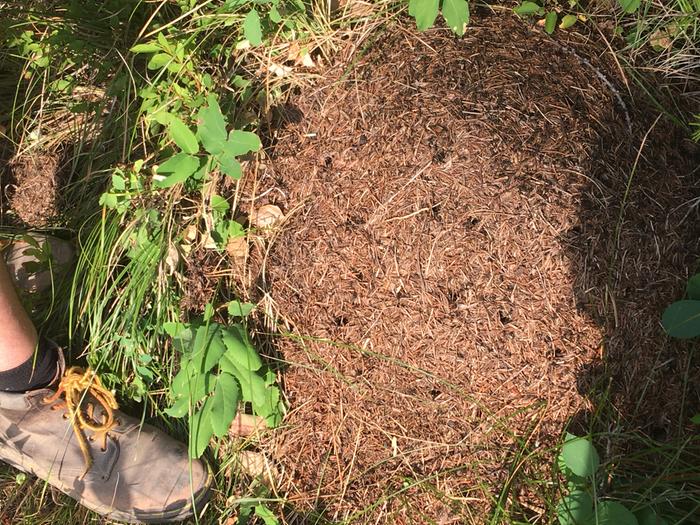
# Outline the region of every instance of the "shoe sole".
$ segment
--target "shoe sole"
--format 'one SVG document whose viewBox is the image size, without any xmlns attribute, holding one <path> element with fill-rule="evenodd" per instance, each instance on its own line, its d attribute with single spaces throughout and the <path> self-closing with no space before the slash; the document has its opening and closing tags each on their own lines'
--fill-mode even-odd
<svg viewBox="0 0 700 525">
<path fill-rule="evenodd" d="M 136 515 L 132 513 L 118 511 L 77 499 L 71 492 L 71 488 L 59 481 L 51 482 L 47 481 L 49 474 L 40 472 L 30 467 L 22 467 L 23 454 L 7 447 L 0 459 L 18 470 L 33 475 L 49 484 L 68 496 L 82 506 L 108 519 L 129 523 L 140 524 L 160 523 L 166 521 L 175 522 L 184 520 L 201 510 L 210 497 L 210 488 L 213 482 L 213 474 L 209 463 L 205 461 L 207 476 L 204 487 L 189 501 L 186 507 L 170 511 L 154 513 L 147 513 Z"/>
</svg>

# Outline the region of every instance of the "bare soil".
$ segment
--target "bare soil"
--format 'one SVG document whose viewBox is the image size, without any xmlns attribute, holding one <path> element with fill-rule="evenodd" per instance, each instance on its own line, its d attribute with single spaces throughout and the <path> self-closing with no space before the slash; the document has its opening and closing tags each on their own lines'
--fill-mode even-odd
<svg viewBox="0 0 700 525">
<path fill-rule="evenodd" d="M 12 182 L 7 189 L 9 196 L 9 206 L 23 226 L 36 227 L 45 227 L 60 215 L 60 175 L 59 156 L 54 153 L 45 152 L 22 155 L 14 158 L 9 165 Z"/>
<path fill-rule="evenodd" d="M 517 450 L 539 451 L 556 443 L 570 420 L 586 421 L 600 391 L 608 393 L 623 430 L 641 429 L 659 437 L 672 435 L 681 416 L 686 347 L 668 342 L 658 321 L 665 305 L 682 295 L 683 283 L 700 252 L 697 210 L 689 205 L 698 194 L 698 178 L 692 174 L 698 155 L 672 126 L 628 91 L 605 46 L 581 35 L 557 33 L 558 42 L 510 17 L 478 16 L 460 40 L 441 28 L 418 34 L 407 25 L 391 25 L 361 54 L 326 71 L 321 82 L 296 96 L 290 121 L 278 136 L 258 174 L 259 204 L 274 203 L 289 217 L 264 253 L 258 247 L 259 272 L 254 292 L 269 294 L 285 335 L 276 342 L 286 366 L 283 379 L 291 410 L 273 448 L 283 475 L 282 489 L 301 514 L 318 511 L 333 519 L 350 518 L 353 523 L 479 523 L 486 520 L 502 487 L 511 481 L 508 505 L 532 519 L 544 514 L 544 489 L 521 484 L 514 460 Z M 697 365 L 689 364 L 690 392 L 700 392 Z M 551 454 L 544 453 L 540 479 L 549 479 Z M 684 398 L 686 414 L 700 406 L 695 393 Z"/>
</svg>

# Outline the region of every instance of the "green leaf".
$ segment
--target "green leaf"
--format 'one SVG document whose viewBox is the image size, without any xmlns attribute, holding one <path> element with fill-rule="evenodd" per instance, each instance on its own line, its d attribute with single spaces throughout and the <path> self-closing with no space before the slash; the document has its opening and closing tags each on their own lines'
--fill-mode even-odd
<svg viewBox="0 0 700 525">
<path fill-rule="evenodd" d="M 682 300 L 673 303 L 667 307 L 662 316 L 662 324 L 667 333 L 673 337 L 684 339 L 696 337 L 700 335 L 700 301 L 696 300 Z"/>
<path fill-rule="evenodd" d="M 559 26 L 561 30 L 567 29 L 573 26 L 577 21 L 577 16 L 570 14 L 568 14 L 563 17 L 561 22 Z"/>
<path fill-rule="evenodd" d="M 524 1 L 514 9 L 515 14 L 521 16 L 525 16 L 534 14 L 538 13 L 542 9 L 541 6 L 534 2 L 530 1 Z"/>
<path fill-rule="evenodd" d="M 433 26 L 439 10 L 439 0 L 409 0 L 409 14 L 415 18 L 417 27 L 421 32 Z"/>
<path fill-rule="evenodd" d="M 113 209 L 117 207 L 119 202 L 117 194 L 109 193 L 103 193 L 100 198 L 99 204 L 108 208 Z"/>
<path fill-rule="evenodd" d="M 695 274 L 688 280 L 687 287 L 687 295 L 689 299 L 694 300 L 700 300 L 700 274 Z"/>
<path fill-rule="evenodd" d="M 249 41 L 252 46 L 259 46 L 262 42 L 262 30 L 259 15 L 255 9 L 252 9 L 246 16 L 244 20 L 243 27 L 245 38 Z"/>
<path fill-rule="evenodd" d="M 168 159 L 165 163 L 159 166 L 156 171 L 160 175 L 164 175 L 171 174 L 163 180 L 157 180 L 153 182 L 157 187 L 166 188 L 185 181 L 199 168 L 199 159 L 186 153 L 181 152 Z"/>
<path fill-rule="evenodd" d="M 558 17 L 557 13 L 555 11 L 551 11 L 546 14 L 544 29 L 547 33 L 551 35 L 555 30 Z"/>
<path fill-rule="evenodd" d="M 276 6 L 272 5 L 270 9 L 268 14 L 269 18 L 273 23 L 278 24 L 282 21 L 282 17 L 278 10 Z"/>
<path fill-rule="evenodd" d="M 116 173 L 112 175 L 112 186 L 115 190 L 120 191 L 125 191 L 126 189 L 126 183 L 125 179 L 121 176 Z"/>
<path fill-rule="evenodd" d="M 264 505 L 260 504 L 255 506 L 254 511 L 255 511 L 255 515 L 263 520 L 264 525 L 279 525 L 279 521 L 273 512 Z"/>
<path fill-rule="evenodd" d="M 189 413 L 190 401 L 189 397 L 183 396 L 177 398 L 173 405 L 163 411 L 168 415 L 175 418 L 179 418 L 183 417 Z"/>
<path fill-rule="evenodd" d="M 692 417 L 691 416 L 691 421 L 693 424 L 700 425 L 700 413 L 696 414 Z"/>
<path fill-rule="evenodd" d="M 197 371 L 202 374 L 211 370 L 218 362 L 227 349 L 222 339 L 222 331 L 219 324 L 211 323 L 211 324 L 200 326 L 195 333 L 194 339 L 192 343 L 192 352 L 189 358 Z"/>
<path fill-rule="evenodd" d="M 152 56 L 147 65 L 147 69 L 153 70 L 160 69 L 166 65 L 171 61 L 171 56 L 167 54 L 163 53 L 159 53 Z"/>
<path fill-rule="evenodd" d="M 623 505 L 617 502 L 607 500 L 598 503 L 597 509 L 596 511 L 597 525 L 638 525 L 638 522 L 634 514 Z"/>
<path fill-rule="evenodd" d="M 223 437 L 227 435 L 231 423 L 237 411 L 240 395 L 240 387 L 238 382 L 233 375 L 225 372 L 219 375 L 212 399 L 212 407 L 211 412 L 212 422 L 212 426 L 214 433 L 217 437 Z"/>
<path fill-rule="evenodd" d="M 139 54 L 153 53 L 161 50 L 161 46 L 155 43 L 146 43 L 142 44 L 138 44 L 129 49 L 132 53 Z"/>
<path fill-rule="evenodd" d="M 173 116 L 169 124 L 169 134 L 171 138 L 183 152 L 190 154 L 196 154 L 199 150 L 199 145 L 195 135 L 179 118 Z"/>
<path fill-rule="evenodd" d="M 579 490 L 580 491 L 573 491 L 567 496 L 562 499 L 557 506 L 557 514 L 560 525 L 589 525 L 594 517 L 594 509 L 592 497 L 588 493 Z"/>
<path fill-rule="evenodd" d="M 563 446 L 561 455 L 567 467 L 575 474 L 582 477 L 592 477 L 595 473 L 599 465 L 599 457 L 595 448 L 587 438 L 578 437 L 567 433 L 567 437 Z"/>
<path fill-rule="evenodd" d="M 467 0 L 443 0 L 442 13 L 448 25 L 453 32 L 460 36 L 464 34 L 464 26 L 469 23 L 470 14 Z"/>
<path fill-rule="evenodd" d="M 243 370 L 258 371 L 262 366 L 262 362 L 257 352 L 249 340 L 246 331 L 239 325 L 235 325 L 223 331 L 223 342 L 227 349 L 225 356 L 238 366 Z"/>
<path fill-rule="evenodd" d="M 255 308 L 256 304 L 247 302 L 243 303 L 239 301 L 235 300 L 228 303 L 228 311 L 229 315 L 237 317 L 245 317 L 249 315 Z"/>
<path fill-rule="evenodd" d="M 189 454 L 192 459 L 200 458 L 206 449 L 213 434 L 211 411 L 213 402 L 210 396 L 205 401 L 200 410 L 196 411 L 193 415 L 190 421 Z"/>
<path fill-rule="evenodd" d="M 262 145 L 260 139 L 255 133 L 238 130 L 234 130 L 230 132 L 224 151 L 227 155 L 238 156 L 243 155 L 249 152 L 260 150 Z"/>
<path fill-rule="evenodd" d="M 624 12 L 629 14 L 633 13 L 639 9 L 642 0 L 618 0 L 619 5 L 620 5 Z"/>
<path fill-rule="evenodd" d="M 219 167 L 220 171 L 232 179 L 237 180 L 241 178 L 242 174 L 242 169 L 239 162 L 234 157 L 222 154 L 215 157 Z"/>
<path fill-rule="evenodd" d="M 208 105 L 199 110 L 197 119 L 198 123 L 197 136 L 207 152 L 213 155 L 217 155 L 222 153 L 227 139 L 226 126 L 226 120 L 222 113 L 217 101 L 215 97 L 211 95 L 207 98 Z"/>
<path fill-rule="evenodd" d="M 639 525 L 668 525 L 668 521 L 662 517 L 657 514 L 653 508 L 649 507 L 645 507 L 645 508 L 634 513 L 636 518 Z"/>
<path fill-rule="evenodd" d="M 190 361 L 186 361 L 182 366 L 180 370 L 173 380 L 171 387 L 172 392 L 176 399 L 182 397 L 186 397 L 194 405 L 210 392 L 213 387 L 212 379 L 210 374 L 200 374 L 197 369 Z"/>
<path fill-rule="evenodd" d="M 211 197 L 210 201 L 210 205 L 212 209 L 212 211 L 222 215 L 226 213 L 229 209 L 229 204 L 226 198 L 215 194 Z"/>
</svg>

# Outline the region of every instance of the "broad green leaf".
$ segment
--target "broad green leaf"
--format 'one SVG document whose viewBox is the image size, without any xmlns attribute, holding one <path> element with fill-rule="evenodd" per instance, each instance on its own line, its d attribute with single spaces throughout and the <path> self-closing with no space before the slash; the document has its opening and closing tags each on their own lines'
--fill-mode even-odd
<svg viewBox="0 0 700 525">
<path fill-rule="evenodd" d="M 439 0 L 409 0 L 409 14 L 415 18 L 417 27 L 421 32 L 432 27 L 439 12 Z"/>
<path fill-rule="evenodd" d="M 693 424 L 700 425 L 700 413 L 696 414 L 692 417 L 691 416 L 691 421 Z"/>
<path fill-rule="evenodd" d="M 126 187 L 126 183 L 125 179 L 121 176 L 117 174 L 113 174 L 112 177 L 112 186 L 115 190 L 120 191 L 125 191 Z"/>
<path fill-rule="evenodd" d="M 192 459 L 201 457 L 206 449 L 213 434 L 211 411 L 212 409 L 212 398 L 208 397 L 200 409 L 194 413 L 190 421 L 189 454 Z"/>
<path fill-rule="evenodd" d="M 642 0 L 618 0 L 619 5 L 620 5 L 624 12 L 629 14 L 633 13 L 639 9 Z"/>
<path fill-rule="evenodd" d="M 448 25 L 453 32 L 460 36 L 464 34 L 464 26 L 469 23 L 470 12 L 467 0 L 443 0 L 442 9 L 442 13 Z"/>
<path fill-rule="evenodd" d="M 113 209 L 117 207 L 118 203 L 118 196 L 112 193 L 103 193 L 100 198 L 99 204 L 108 208 Z"/>
<path fill-rule="evenodd" d="M 649 507 L 645 507 L 645 508 L 634 513 L 636 518 L 639 525 L 668 525 L 668 521 L 662 517 L 657 514 L 653 508 Z"/>
<path fill-rule="evenodd" d="M 227 349 L 225 355 L 243 370 L 258 371 L 262 366 L 262 362 L 257 352 L 250 342 L 244 329 L 239 325 L 235 325 L 223 331 L 223 341 Z"/>
<path fill-rule="evenodd" d="M 255 515 L 263 520 L 264 525 L 279 525 L 279 521 L 273 512 L 264 505 L 260 504 L 255 506 Z"/>
<path fill-rule="evenodd" d="M 147 65 L 148 69 L 153 70 L 160 69 L 169 63 L 172 59 L 170 55 L 163 53 L 159 53 L 152 56 Z"/>
<path fill-rule="evenodd" d="M 595 448 L 588 439 L 568 434 L 563 446 L 561 455 L 567 467 L 575 474 L 582 477 L 590 477 L 594 475 L 599 465 L 599 457 Z"/>
<path fill-rule="evenodd" d="M 234 130 L 230 132 L 224 151 L 226 154 L 234 156 L 240 156 L 252 151 L 258 151 L 261 147 L 261 141 L 255 133 L 238 130 Z"/>
<path fill-rule="evenodd" d="M 182 365 L 180 370 L 173 380 L 171 389 L 176 400 L 182 397 L 188 398 L 194 404 L 201 400 L 214 386 L 211 378 L 211 374 L 200 374 L 192 363 L 188 361 Z"/>
<path fill-rule="evenodd" d="M 226 436 L 231 423 L 236 413 L 240 397 L 240 387 L 238 382 L 233 375 L 223 372 L 218 377 L 217 382 L 212 399 L 212 407 L 211 411 L 212 427 L 215 435 L 222 437 Z"/>
<path fill-rule="evenodd" d="M 220 154 L 215 157 L 220 171 L 232 179 L 237 180 L 241 178 L 242 174 L 242 169 L 239 162 L 232 156 L 224 154 Z"/>
<path fill-rule="evenodd" d="M 161 46 L 155 43 L 146 43 L 142 44 L 138 44 L 129 49 L 132 53 L 139 54 L 153 53 L 161 50 Z"/>
<path fill-rule="evenodd" d="M 213 155 L 217 155 L 222 153 L 227 139 L 226 126 L 226 120 L 222 113 L 217 101 L 215 97 L 211 95 L 207 98 L 208 105 L 199 110 L 197 118 L 198 122 L 197 137 L 207 151 Z"/>
<path fill-rule="evenodd" d="M 689 299 L 694 300 L 700 300 L 700 274 L 695 274 L 688 280 L 687 287 L 687 294 Z"/>
<path fill-rule="evenodd" d="M 534 2 L 530 1 L 524 1 L 513 10 L 517 15 L 524 16 L 530 15 L 538 13 L 542 9 L 541 6 Z"/>
<path fill-rule="evenodd" d="M 199 159 L 186 153 L 182 152 L 175 155 L 169 159 L 156 170 L 159 175 L 168 175 L 165 179 L 153 181 L 157 187 L 166 188 L 185 181 L 199 168 Z"/>
<path fill-rule="evenodd" d="M 558 18 L 558 14 L 554 11 L 549 11 L 546 16 L 544 28 L 547 33 L 551 35 L 555 30 Z"/>
<path fill-rule="evenodd" d="M 262 30 L 259 15 L 255 9 L 252 9 L 246 16 L 243 23 L 243 29 L 245 38 L 249 41 L 252 46 L 259 46 L 262 42 Z"/>
<path fill-rule="evenodd" d="M 567 29 L 573 26 L 577 21 L 577 16 L 570 14 L 568 14 L 563 17 L 561 22 L 559 26 L 561 30 Z"/>
<path fill-rule="evenodd" d="M 199 150 L 199 145 L 195 135 L 179 118 L 173 116 L 169 124 L 169 133 L 170 137 L 183 152 L 190 154 L 196 154 Z"/>
<path fill-rule="evenodd" d="M 273 23 L 278 24 L 282 21 L 282 17 L 279 11 L 275 5 L 273 5 L 270 9 L 268 14 L 269 18 Z"/>
<path fill-rule="evenodd" d="M 211 323 L 211 324 L 200 326 L 197 330 L 192 345 L 192 351 L 190 359 L 194 367 L 202 374 L 211 370 L 218 362 L 227 349 L 222 340 L 222 331 L 219 324 Z"/>
<path fill-rule="evenodd" d="M 237 317 L 245 317 L 249 315 L 255 308 L 256 304 L 247 302 L 243 303 L 239 301 L 235 300 L 228 303 L 228 311 L 229 315 Z"/>
<path fill-rule="evenodd" d="M 638 525 L 638 522 L 634 514 L 623 505 L 617 502 L 607 500 L 605 501 L 599 502 L 596 511 L 597 525 Z"/>
<path fill-rule="evenodd" d="M 594 517 L 594 509 L 592 497 L 587 493 L 581 490 L 572 492 L 561 500 L 557 506 L 557 514 L 560 525 L 589 525 Z"/>
<path fill-rule="evenodd" d="M 226 198 L 218 195 L 212 195 L 210 201 L 210 205 L 213 211 L 219 214 L 225 214 L 229 209 L 229 204 Z"/>
<path fill-rule="evenodd" d="M 189 397 L 182 396 L 177 398 L 171 407 L 166 409 L 164 412 L 170 416 L 175 418 L 179 418 L 183 417 L 189 413 L 190 401 Z"/>
<path fill-rule="evenodd" d="M 684 339 L 696 337 L 700 335 L 700 301 L 696 300 L 682 300 L 673 303 L 667 307 L 662 316 L 662 324 L 667 333 L 673 337 Z"/>
</svg>

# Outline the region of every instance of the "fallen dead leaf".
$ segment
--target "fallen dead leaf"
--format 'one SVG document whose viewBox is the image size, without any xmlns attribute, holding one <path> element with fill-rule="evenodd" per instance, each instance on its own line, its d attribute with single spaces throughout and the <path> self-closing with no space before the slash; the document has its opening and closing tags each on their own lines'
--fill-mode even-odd
<svg viewBox="0 0 700 525">
<path fill-rule="evenodd" d="M 268 68 L 269 72 L 280 78 L 287 76 L 292 72 L 292 68 L 287 66 L 281 65 L 272 62 Z"/>
<path fill-rule="evenodd" d="M 180 257 L 178 249 L 174 244 L 169 245 L 167 254 L 164 260 L 168 275 L 171 275 L 175 272 L 180 261 Z"/>
<path fill-rule="evenodd" d="M 651 36 L 649 41 L 651 46 L 656 50 L 669 49 L 672 45 L 672 40 L 669 35 L 666 29 L 662 29 L 654 32 Z"/>
<path fill-rule="evenodd" d="M 248 254 L 248 245 L 247 241 L 245 237 L 233 237 L 228 240 L 226 247 L 226 251 L 228 255 L 232 258 L 237 261 L 245 260 Z"/>
<path fill-rule="evenodd" d="M 234 419 L 229 429 L 229 436 L 237 436 L 248 437 L 260 431 L 267 429 L 267 425 L 264 419 L 258 416 L 243 414 L 239 412 Z"/>
<path fill-rule="evenodd" d="M 242 472 L 251 477 L 256 478 L 261 478 L 267 485 L 272 485 L 279 476 L 279 473 L 275 466 L 268 461 L 264 454 L 259 452 L 244 450 L 239 453 L 237 457 L 237 463 Z"/>
<path fill-rule="evenodd" d="M 274 226 L 280 223 L 284 218 L 284 214 L 278 206 L 274 205 L 264 205 L 251 213 L 250 218 L 251 224 L 258 228 L 266 228 Z"/>
</svg>

